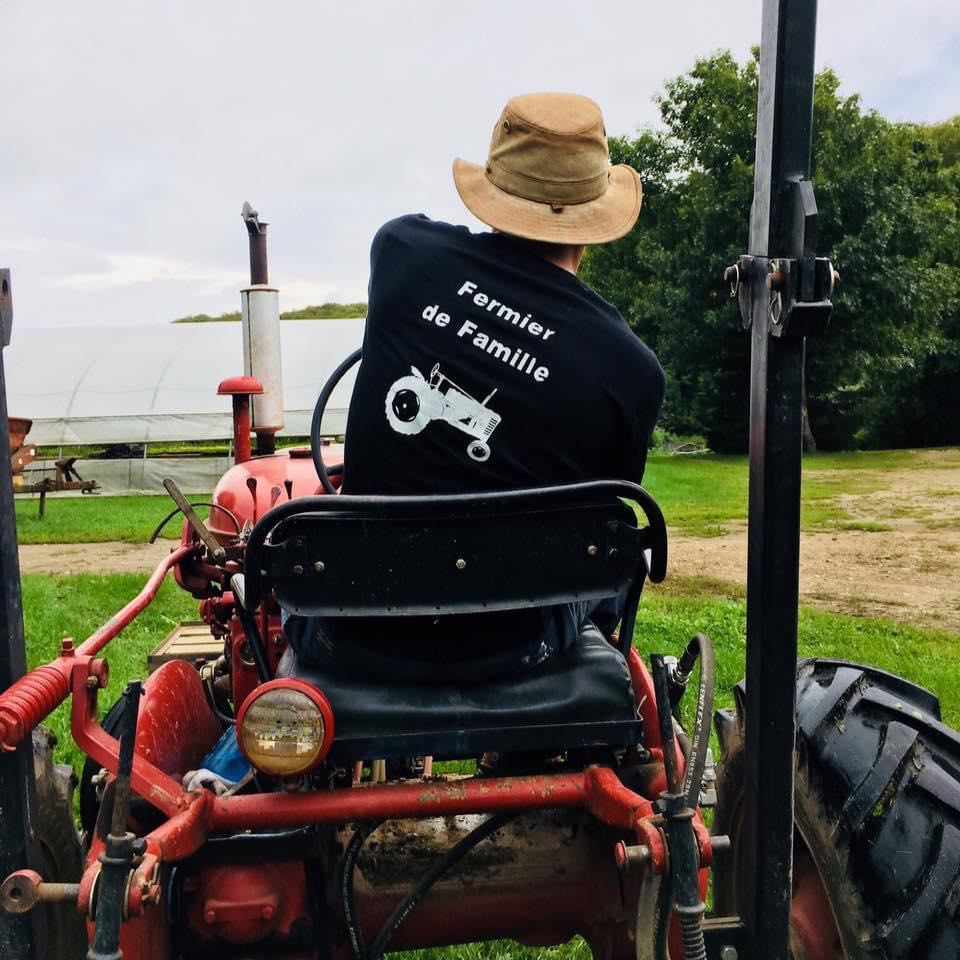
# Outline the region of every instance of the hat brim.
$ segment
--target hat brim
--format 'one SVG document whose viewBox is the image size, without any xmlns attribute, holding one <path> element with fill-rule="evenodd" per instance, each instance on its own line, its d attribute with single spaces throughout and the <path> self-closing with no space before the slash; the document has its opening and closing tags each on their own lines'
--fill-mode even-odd
<svg viewBox="0 0 960 960">
<path fill-rule="evenodd" d="M 642 201 L 642 187 L 639 174 L 626 164 L 612 166 L 607 189 L 603 195 L 591 201 L 554 208 L 549 204 L 525 199 L 503 191 L 488 180 L 483 166 L 458 158 L 453 161 L 453 176 L 457 190 L 466 207 L 480 220 L 497 230 L 516 236 L 544 242 L 577 244 L 598 244 L 618 239 L 630 231 L 638 218 Z"/>
</svg>

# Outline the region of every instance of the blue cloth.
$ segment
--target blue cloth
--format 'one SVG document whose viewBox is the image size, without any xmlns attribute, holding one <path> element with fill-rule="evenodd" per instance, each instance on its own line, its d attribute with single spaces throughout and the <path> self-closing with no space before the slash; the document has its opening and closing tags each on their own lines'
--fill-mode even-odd
<svg viewBox="0 0 960 960">
<path fill-rule="evenodd" d="M 240 782 L 250 769 L 250 764 L 240 750 L 237 740 L 235 725 L 230 724 L 223 734 L 202 762 L 201 767 L 208 770 L 230 783 Z"/>
</svg>

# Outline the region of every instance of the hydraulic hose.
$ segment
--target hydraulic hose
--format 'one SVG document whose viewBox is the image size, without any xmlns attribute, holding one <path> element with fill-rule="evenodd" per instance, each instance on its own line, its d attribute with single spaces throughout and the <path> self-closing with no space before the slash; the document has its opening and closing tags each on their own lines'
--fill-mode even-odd
<svg viewBox="0 0 960 960">
<path fill-rule="evenodd" d="M 354 889 L 354 870 L 357 858 L 364 842 L 384 821 L 376 820 L 358 827 L 346 848 L 340 878 L 340 892 L 353 960 L 366 960 L 367 955 L 361 927 L 356 913 Z"/>
<path fill-rule="evenodd" d="M 381 960 L 393 935 L 409 914 L 434 884 L 453 866 L 478 844 L 504 826 L 517 815 L 513 812 L 504 812 L 491 816 L 459 841 L 430 867 L 417 882 L 413 888 L 399 903 L 388 918 L 369 950 L 368 955 L 369 960 Z"/>
<path fill-rule="evenodd" d="M 677 664 L 674 681 L 682 686 L 688 679 L 698 658 L 701 662 L 696 718 L 689 757 L 682 785 L 679 780 L 673 744 L 673 719 L 670 708 L 670 692 L 667 667 L 663 656 L 654 654 L 651 662 L 668 788 L 661 796 L 665 818 L 665 828 L 671 863 L 670 878 L 673 888 L 675 912 L 678 918 L 685 960 L 707 960 L 702 920 L 705 906 L 700 897 L 698 878 L 698 859 L 692 822 L 699 799 L 708 743 L 710 714 L 712 710 L 715 666 L 711 641 L 705 634 L 698 634 L 691 640 Z M 655 926 L 655 956 L 662 957 L 664 920 L 661 914 Z"/>
<path fill-rule="evenodd" d="M 361 359 L 361 350 L 357 349 L 338 365 L 322 388 L 315 407 L 311 423 L 310 442 L 313 462 L 322 486 L 328 495 L 338 493 L 330 479 L 330 474 L 334 473 L 333 468 L 327 468 L 323 461 L 321 452 L 322 446 L 320 441 L 322 421 L 327 404 L 334 389 L 350 368 Z"/>
<path fill-rule="evenodd" d="M 695 809 L 699 804 L 699 798 L 706 761 L 713 707 L 715 683 L 715 658 L 712 642 L 706 634 L 701 633 L 694 636 L 680 658 L 677 668 L 677 679 L 684 680 L 689 677 L 697 660 L 701 660 L 695 720 L 691 741 L 690 753 L 682 788 L 687 806 Z"/>
</svg>

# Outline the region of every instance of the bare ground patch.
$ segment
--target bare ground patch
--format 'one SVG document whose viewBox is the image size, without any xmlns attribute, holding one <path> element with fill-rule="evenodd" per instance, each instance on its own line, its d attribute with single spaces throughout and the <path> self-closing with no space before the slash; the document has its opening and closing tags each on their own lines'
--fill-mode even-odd
<svg viewBox="0 0 960 960">
<path fill-rule="evenodd" d="M 960 460 L 956 451 L 924 451 L 917 467 L 884 471 L 818 471 L 813 475 L 818 482 L 837 482 L 837 503 L 850 518 L 838 522 L 835 529 L 801 535 L 800 593 L 802 602 L 843 613 L 896 619 L 960 632 Z M 729 583 L 735 592 L 741 592 L 746 580 L 747 544 L 745 528 L 718 538 L 696 538 L 675 534 L 671 540 L 670 573 L 679 578 L 702 578 Z M 860 486 L 867 488 L 863 493 L 838 492 Z M 849 474 L 867 474 L 859 478 Z"/>
<path fill-rule="evenodd" d="M 83 573 L 124 573 L 151 572 L 171 550 L 171 541 L 162 541 L 152 544 L 135 544 L 109 541 L 100 543 L 60 544 L 29 544 L 19 546 L 20 570 L 25 573 L 35 572 L 64 574 Z"/>
</svg>

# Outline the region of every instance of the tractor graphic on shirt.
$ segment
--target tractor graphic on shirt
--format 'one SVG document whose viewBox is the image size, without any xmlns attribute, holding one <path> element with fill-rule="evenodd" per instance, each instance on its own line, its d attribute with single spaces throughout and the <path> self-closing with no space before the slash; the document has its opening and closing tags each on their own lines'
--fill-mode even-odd
<svg viewBox="0 0 960 960">
<path fill-rule="evenodd" d="M 426 379 L 417 367 L 411 366 L 411 375 L 402 376 L 391 385 L 386 395 L 385 410 L 388 423 L 395 432 L 405 435 L 417 435 L 433 420 L 442 420 L 473 438 L 465 450 L 471 459 L 480 462 L 486 461 L 490 456 L 489 438 L 501 421 L 501 416 L 486 406 L 496 392 L 495 388 L 481 403 L 442 373 L 436 363 Z"/>
</svg>

